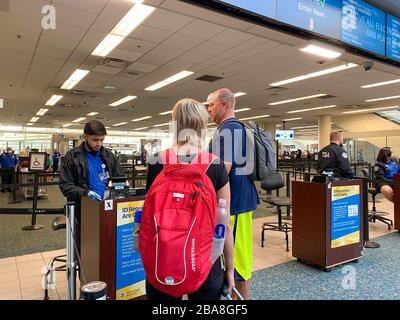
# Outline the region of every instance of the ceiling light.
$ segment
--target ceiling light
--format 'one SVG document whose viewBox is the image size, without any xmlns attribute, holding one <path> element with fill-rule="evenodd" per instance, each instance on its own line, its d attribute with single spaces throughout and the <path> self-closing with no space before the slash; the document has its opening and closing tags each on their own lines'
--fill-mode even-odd
<svg viewBox="0 0 400 320">
<path fill-rule="evenodd" d="M 238 119 L 241 121 L 254 119 L 258 119 L 263 118 L 270 117 L 270 115 L 264 115 L 260 116 L 257 116 L 245 118 Z"/>
<path fill-rule="evenodd" d="M 135 131 L 138 131 L 147 129 L 150 127 L 143 127 L 139 128 L 133 130 Z"/>
<path fill-rule="evenodd" d="M 169 125 L 169 121 L 168 123 L 158 124 L 159 125 L 154 125 L 154 127 L 159 127 Z"/>
<path fill-rule="evenodd" d="M 118 23 L 111 32 L 111 34 L 119 36 L 126 37 L 138 26 L 156 9 L 153 7 L 138 3 L 133 6 L 130 10 Z"/>
<path fill-rule="evenodd" d="M 54 106 L 57 102 L 63 98 L 63 96 L 61 95 L 53 95 L 46 103 L 45 105 L 48 106 Z"/>
<path fill-rule="evenodd" d="M 172 114 L 173 111 L 171 109 L 170 111 L 166 111 L 166 112 L 159 113 L 159 115 L 165 115 Z"/>
<path fill-rule="evenodd" d="M 4 99 L 0 99 L 0 109 L 3 108 L 4 104 Z"/>
<path fill-rule="evenodd" d="M 76 85 L 90 72 L 89 70 L 85 70 L 77 69 L 69 78 L 61 87 L 61 89 L 65 89 L 69 90 L 73 88 Z"/>
<path fill-rule="evenodd" d="M 323 70 L 303 75 L 285 80 L 284 80 L 270 84 L 270 86 L 280 86 L 291 83 L 305 80 L 337 72 L 353 68 L 358 66 L 359 65 L 353 63 L 350 63 L 343 65 Z"/>
<path fill-rule="evenodd" d="M 329 59 L 334 59 L 340 57 L 344 52 L 344 50 L 339 48 L 328 45 L 324 43 L 318 42 L 314 40 L 310 41 L 304 45 L 296 47 L 301 51 Z"/>
<path fill-rule="evenodd" d="M 250 108 L 244 108 L 240 109 L 234 110 L 235 113 L 238 113 L 251 110 Z"/>
<path fill-rule="evenodd" d="M 66 124 L 62 126 L 64 127 L 68 127 L 72 125 L 70 122 L 69 124 Z"/>
<path fill-rule="evenodd" d="M 39 117 L 32 117 L 30 121 L 28 122 L 34 123 L 38 121 L 39 119 Z"/>
<path fill-rule="evenodd" d="M 33 123 L 27 123 L 28 126 L 33 126 L 35 124 Z"/>
<path fill-rule="evenodd" d="M 91 54 L 91 55 L 104 57 L 106 56 L 120 44 L 125 38 L 117 35 L 109 34 L 102 40 L 102 41 L 94 50 Z"/>
<path fill-rule="evenodd" d="M 386 100 L 395 99 L 400 98 L 400 95 L 396 95 L 398 96 L 392 96 L 388 97 L 378 98 L 366 100 L 364 101 L 368 102 L 372 102 Z"/>
<path fill-rule="evenodd" d="M 122 122 L 117 124 L 111 125 L 114 127 L 116 127 L 128 124 L 128 122 Z"/>
<path fill-rule="evenodd" d="M 86 115 L 88 116 L 94 116 L 100 113 L 96 112 L 91 112 Z"/>
<path fill-rule="evenodd" d="M 288 119 L 283 119 L 282 121 L 288 122 L 289 121 L 301 120 L 303 118 L 290 118 Z"/>
<path fill-rule="evenodd" d="M 127 102 L 133 100 L 137 98 L 137 96 L 128 96 L 126 97 L 121 99 L 115 102 L 114 102 L 108 106 L 114 106 L 112 107 L 118 106 Z"/>
<path fill-rule="evenodd" d="M 233 95 L 236 97 L 236 98 L 242 96 L 246 95 L 248 93 L 242 92 L 238 92 Z"/>
<path fill-rule="evenodd" d="M 85 120 L 86 120 L 86 117 L 81 117 L 72 121 L 73 122 L 77 123 Z"/>
<path fill-rule="evenodd" d="M 311 128 L 318 128 L 318 125 L 310 125 L 312 126 L 307 126 L 295 127 L 289 128 L 294 130 L 296 129 L 300 129 Z"/>
<path fill-rule="evenodd" d="M 136 122 L 152 118 L 152 116 L 146 116 L 144 117 L 143 117 L 131 120 L 132 122 Z"/>
<path fill-rule="evenodd" d="M 349 114 L 358 113 L 374 111 L 390 109 L 399 108 L 399 106 L 391 106 L 387 107 L 373 108 L 372 108 L 360 110 L 350 111 L 343 112 L 343 114 Z"/>
<path fill-rule="evenodd" d="M 270 103 L 267 105 L 276 105 L 288 103 L 304 100 L 316 98 L 328 95 L 326 94 L 318 94 L 316 95 L 306 96 L 298 98 L 292 99 L 281 101 Z"/>
<path fill-rule="evenodd" d="M 184 70 L 164 80 L 146 88 L 145 90 L 148 91 L 154 91 L 159 89 L 172 83 L 180 80 L 189 76 L 193 74 L 194 72 Z"/>
<path fill-rule="evenodd" d="M 360 87 L 364 89 L 369 88 L 382 86 L 398 83 L 400 82 L 400 79 L 395 79 L 397 80 L 394 80 L 382 82 L 371 84 L 362 86 Z"/>
<path fill-rule="evenodd" d="M 41 116 L 42 116 L 50 109 L 40 109 L 37 113 L 36 115 Z"/>
<path fill-rule="evenodd" d="M 317 110 L 332 108 L 337 107 L 337 105 L 328 105 L 330 106 L 325 106 L 312 108 L 304 109 L 290 111 L 286 112 L 289 114 L 294 113 L 299 113 L 308 111 Z"/>
</svg>

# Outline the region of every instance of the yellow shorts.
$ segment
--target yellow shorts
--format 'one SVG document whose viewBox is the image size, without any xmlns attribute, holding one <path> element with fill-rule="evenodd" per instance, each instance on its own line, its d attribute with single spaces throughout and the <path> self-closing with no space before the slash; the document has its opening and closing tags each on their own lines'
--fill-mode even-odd
<svg viewBox="0 0 400 320">
<path fill-rule="evenodd" d="M 234 256 L 235 278 L 237 280 L 247 281 L 251 278 L 252 268 L 252 211 L 251 211 L 231 216 L 232 229 L 235 230 L 235 221 L 237 217 L 236 233 L 234 236 Z"/>
</svg>

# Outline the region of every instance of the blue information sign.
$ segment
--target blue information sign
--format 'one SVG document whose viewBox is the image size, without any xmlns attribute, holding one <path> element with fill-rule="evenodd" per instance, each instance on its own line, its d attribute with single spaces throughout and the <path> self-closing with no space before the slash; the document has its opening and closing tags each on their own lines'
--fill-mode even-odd
<svg viewBox="0 0 400 320">
<path fill-rule="evenodd" d="M 398 60 L 400 60 L 400 19 L 388 14 L 387 17 L 387 40 L 386 55 L 390 58 Z"/>
<path fill-rule="evenodd" d="M 359 185 L 354 185 L 352 186 L 336 186 L 332 187 L 331 210 L 331 248 L 336 248 L 360 242 L 360 189 Z"/>
<path fill-rule="evenodd" d="M 245 9 L 254 13 L 274 19 L 276 19 L 276 4 L 277 0 L 224 0 L 220 0 L 223 2 L 236 6 L 236 7 Z"/>
<path fill-rule="evenodd" d="M 349 44 L 381 55 L 385 55 L 386 21 L 386 13 L 379 9 L 361 0 L 343 0 L 342 17 L 342 24 L 341 22 L 342 29 L 341 40 Z"/>
<path fill-rule="evenodd" d="M 334 38 L 340 39 L 341 7 L 342 0 L 286 0 L 277 2 L 277 18 L 278 20 L 294 26 Z"/>
</svg>

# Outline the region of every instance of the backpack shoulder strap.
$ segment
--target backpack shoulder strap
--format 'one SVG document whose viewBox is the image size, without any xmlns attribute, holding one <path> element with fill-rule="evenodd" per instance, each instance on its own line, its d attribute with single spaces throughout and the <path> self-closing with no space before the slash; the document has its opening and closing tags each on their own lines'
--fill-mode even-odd
<svg viewBox="0 0 400 320">
<path fill-rule="evenodd" d="M 171 165 L 178 164 L 180 163 L 179 159 L 174 149 L 172 148 L 168 148 L 170 149 L 165 150 L 160 153 L 160 158 L 161 158 L 164 169 L 169 166 Z"/>
</svg>

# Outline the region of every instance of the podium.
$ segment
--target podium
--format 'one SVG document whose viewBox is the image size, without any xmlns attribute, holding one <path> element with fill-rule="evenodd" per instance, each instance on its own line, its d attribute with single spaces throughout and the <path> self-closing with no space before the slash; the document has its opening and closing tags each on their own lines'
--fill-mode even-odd
<svg viewBox="0 0 400 320">
<path fill-rule="evenodd" d="M 133 241 L 134 215 L 137 210 L 141 210 L 143 206 L 145 197 L 140 196 L 129 198 L 99 201 L 97 202 L 83 196 L 81 200 L 81 273 L 83 272 L 86 282 L 99 280 L 107 283 L 107 290 L 109 298 L 113 300 L 128 300 L 143 297 L 145 294 L 145 276 L 139 253 L 133 250 Z"/>
<path fill-rule="evenodd" d="M 395 186 L 393 187 L 394 195 L 394 229 L 400 231 L 400 174 L 395 174 L 394 177 Z"/>
<path fill-rule="evenodd" d="M 356 179 L 352 180 L 343 180 L 320 183 L 292 181 L 292 206 L 293 210 L 292 227 L 292 255 L 300 261 L 320 267 L 327 271 L 336 266 L 362 257 L 364 230 L 364 189 L 362 180 Z"/>
</svg>

